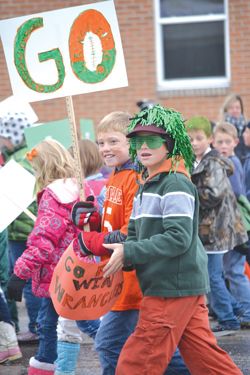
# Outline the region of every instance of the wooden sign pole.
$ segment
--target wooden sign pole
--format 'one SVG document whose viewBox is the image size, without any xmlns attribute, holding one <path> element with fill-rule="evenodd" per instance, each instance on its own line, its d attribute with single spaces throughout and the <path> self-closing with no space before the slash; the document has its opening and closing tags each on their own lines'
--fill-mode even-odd
<svg viewBox="0 0 250 375">
<path fill-rule="evenodd" d="M 66 104 L 68 116 L 70 124 L 71 133 L 72 141 L 72 146 L 75 163 L 76 169 L 75 168 L 76 174 L 76 176 L 79 189 L 79 196 L 81 201 L 85 201 L 84 181 L 84 177 L 81 165 L 79 146 L 78 141 L 78 137 L 76 124 L 74 110 L 72 97 L 67 95 L 66 100 Z M 90 230 L 89 226 L 88 224 L 84 226 L 84 231 L 85 231 L 89 232 Z"/>
<path fill-rule="evenodd" d="M 79 147 L 78 142 L 78 137 L 76 124 L 74 110 L 72 96 L 67 96 L 66 98 L 66 102 L 67 112 L 70 124 L 71 133 L 72 139 L 72 146 L 74 158 L 75 161 L 77 184 L 78 182 L 80 200 L 85 200 L 85 194 L 83 184 L 84 178 L 82 169 L 81 164 Z"/>
</svg>

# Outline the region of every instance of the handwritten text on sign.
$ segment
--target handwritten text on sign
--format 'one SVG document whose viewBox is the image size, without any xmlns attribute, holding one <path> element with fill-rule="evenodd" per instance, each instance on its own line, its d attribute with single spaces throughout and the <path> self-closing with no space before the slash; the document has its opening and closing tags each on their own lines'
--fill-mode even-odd
<svg viewBox="0 0 250 375">
<path fill-rule="evenodd" d="M 114 7 L 112 0 L 103 2 L 70 8 L 7 20 L 0 22 L 0 32 L 3 43 L 6 58 L 12 87 L 15 94 L 25 96 L 28 101 L 41 100 L 126 86 L 127 82 L 126 70 L 124 60 L 118 24 Z"/>
<path fill-rule="evenodd" d="M 95 319 L 100 317 L 110 310 L 122 291 L 123 281 L 122 271 L 119 272 L 107 278 L 103 278 L 103 268 L 106 262 L 96 263 L 88 263 L 80 260 L 73 251 L 72 245 L 70 245 L 61 258 L 54 271 L 50 287 L 50 293 L 55 308 L 58 314 L 66 318 L 75 320 L 86 319 Z"/>
</svg>

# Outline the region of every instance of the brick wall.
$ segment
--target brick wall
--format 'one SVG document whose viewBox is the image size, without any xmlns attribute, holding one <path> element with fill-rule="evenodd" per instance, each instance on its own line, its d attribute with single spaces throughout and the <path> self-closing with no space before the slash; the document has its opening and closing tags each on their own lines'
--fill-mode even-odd
<svg viewBox="0 0 250 375">
<path fill-rule="evenodd" d="M 154 21 L 153 15 L 154 7 L 154 0 L 115 0 L 115 3 L 123 45 L 129 83 L 130 87 L 89 94 L 73 96 L 77 121 L 81 117 L 92 118 L 97 123 L 104 115 L 114 110 L 127 110 L 133 113 L 137 110 L 136 101 L 144 97 L 152 99 L 160 103 L 174 108 L 182 112 L 185 118 L 195 114 L 203 114 L 213 120 L 217 120 L 220 107 L 226 95 L 232 92 L 240 94 L 244 101 L 246 117 L 250 119 L 250 44 L 249 40 L 250 30 L 250 2 L 246 0 L 229 0 L 230 26 L 231 70 L 231 84 L 230 88 L 221 92 L 201 92 L 191 95 L 163 96 L 156 92 L 155 48 Z M 91 3 L 96 1 L 62 0 L 2 0 L 0 18 L 4 19 L 41 12 Z M 39 121 L 42 122 L 64 118 L 68 115 L 66 113 L 65 98 L 35 102 L 32 105 L 39 117 Z M 2 45 L 0 45 L 0 61 L 1 67 L 0 76 L 1 84 L 0 101 L 12 94 Z"/>
</svg>

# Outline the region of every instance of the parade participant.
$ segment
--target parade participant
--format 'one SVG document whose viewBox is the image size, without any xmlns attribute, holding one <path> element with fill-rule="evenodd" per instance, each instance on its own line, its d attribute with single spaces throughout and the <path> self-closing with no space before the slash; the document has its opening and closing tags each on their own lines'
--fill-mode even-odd
<svg viewBox="0 0 250 375">
<path fill-rule="evenodd" d="M 22 291 L 27 279 L 32 278 L 32 288 L 35 295 L 42 298 L 41 307 L 38 314 L 38 323 L 39 345 L 36 355 L 30 359 L 30 363 L 28 371 L 28 375 L 50 375 L 54 374 L 55 367 L 54 363 L 57 357 L 57 332 L 56 332 L 58 317 L 49 294 L 49 287 L 54 269 L 60 258 L 63 253 L 78 233 L 78 229 L 74 226 L 71 220 L 71 212 L 73 205 L 79 198 L 79 190 L 75 178 L 75 168 L 74 161 L 70 153 L 60 144 L 56 141 L 52 140 L 44 140 L 26 155 L 34 170 L 37 184 L 38 194 L 38 213 L 34 228 L 28 238 L 26 249 L 16 263 L 14 270 L 14 274 L 11 278 L 8 284 L 8 289 L 9 297 L 21 301 Z"/>
<path fill-rule="evenodd" d="M 235 153 L 239 158 L 243 165 L 246 157 L 250 151 L 250 147 L 244 144 L 243 137 L 243 133 L 246 127 L 246 120 L 244 116 L 244 110 L 243 101 L 240 95 L 231 94 L 226 97 L 224 102 L 220 110 L 220 122 L 226 121 L 232 124 L 236 128 L 239 140 L 239 142 L 235 149 Z"/>
<path fill-rule="evenodd" d="M 232 305 L 235 311 L 234 305 L 238 307 L 235 312 L 240 322 L 241 328 L 250 328 L 250 284 L 248 279 L 244 272 L 245 270 L 246 255 L 242 254 L 240 248 L 236 246 L 236 248 L 224 254 L 223 259 L 223 271 L 224 277 L 229 284 L 229 289 L 234 298 L 238 303 Z M 213 146 L 223 156 L 230 159 L 234 166 L 233 174 L 229 178 L 231 185 L 237 200 L 241 195 L 241 197 L 246 195 L 243 169 L 239 158 L 235 155 L 234 150 L 239 141 L 236 128 L 230 123 L 223 122 L 218 124 L 213 131 Z M 245 250 L 249 252 L 249 243 L 248 243 Z"/>
<path fill-rule="evenodd" d="M 3 287 L 5 287 L 8 279 L 8 265 L 7 242 L 7 230 L 5 230 L 0 233 L 0 363 L 8 361 L 13 361 L 22 357 L 20 349 L 18 345 L 15 329 L 11 317 L 8 305 L 3 291 Z"/>
<path fill-rule="evenodd" d="M 104 277 L 107 277 L 123 267 L 134 266 L 143 294 L 139 318 L 135 331 L 126 342 L 120 355 L 115 375 L 162 374 L 178 345 L 185 362 L 192 374 L 197 375 L 216 371 L 216 374 L 242 374 L 229 357 L 217 344 L 214 336 L 209 327 L 208 315 L 204 295 L 209 289 L 207 269 L 207 256 L 198 236 L 198 223 L 199 202 L 197 190 L 190 180 L 189 171 L 193 162 L 193 152 L 182 117 L 178 112 L 157 105 L 150 109 L 141 112 L 131 120 L 128 135 L 132 157 L 137 157 L 145 169 L 143 173 L 139 189 L 135 198 L 128 228 L 128 237 L 124 244 L 104 244 L 106 248 L 114 251 L 104 270 Z"/>
<path fill-rule="evenodd" d="M 28 150 L 25 142 L 24 131 L 31 126 L 31 124 L 25 113 L 12 111 L 7 113 L 0 118 L 0 150 L 4 163 L 13 160 L 30 172 L 33 173 L 31 166 L 26 159 L 25 155 Z M 22 213 L 8 226 L 8 241 L 9 263 L 9 267 L 5 268 L 6 272 L 8 271 L 12 274 L 16 261 L 26 248 L 26 244 L 27 238 L 33 228 L 34 224 L 33 220 L 24 213 Z M 39 298 L 35 297 L 32 292 L 31 281 L 29 279 L 24 288 L 25 305 L 28 313 L 28 330 L 23 332 L 19 332 L 17 337 L 20 342 L 37 342 L 38 338 L 37 331 L 37 317 L 41 302 Z M 14 301 L 8 301 L 11 313 L 11 315 L 16 327 L 16 331 L 19 331 L 18 316 L 16 305 Z M 35 216 L 37 211 L 37 206 L 34 201 L 28 208 Z M 3 290 L 5 291 L 5 286 L 3 286 Z"/>
<path fill-rule="evenodd" d="M 83 339 L 81 331 L 86 333 L 94 339 L 100 322 L 97 320 L 93 321 L 83 320 L 77 322 L 77 326 L 75 321 L 59 317 L 57 331 L 58 335 L 56 368 L 55 375 L 74 375 L 76 370 L 80 349 L 80 344 L 83 343 Z M 84 139 L 79 141 L 80 160 L 84 179 L 85 195 L 93 197 L 99 202 L 99 198 L 106 181 L 103 176 L 99 171 L 103 163 L 96 144 L 90 140 Z M 88 205 L 94 204 L 94 202 L 88 200 Z"/>
<path fill-rule="evenodd" d="M 209 302 L 213 311 L 216 315 L 219 323 L 213 330 L 214 332 L 229 331 L 234 331 L 240 329 L 240 323 L 237 318 L 237 310 L 240 306 L 232 306 L 232 297 L 226 286 L 223 271 L 223 255 L 237 246 L 246 243 L 248 239 L 237 205 L 236 199 L 228 177 L 233 173 L 233 165 L 231 161 L 219 154 L 217 150 L 210 148 L 212 133 L 211 124 L 207 118 L 200 116 L 195 116 L 188 120 L 186 124 L 196 158 L 195 168 L 192 173 L 192 181 L 196 186 L 198 191 L 200 204 L 199 215 L 199 236 L 208 254 L 208 271 L 209 275 L 211 292 L 209 296 Z"/>
<path fill-rule="evenodd" d="M 115 169 L 107 182 L 107 188 L 103 211 L 102 226 L 102 233 L 92 232 L 82 232 L 79 236 L 79 245 L 83 254 L 87 255 L 91 254 L 100 255 L 106 254 L 110 257 L 110 252 L 103 247 L 103 243 L 107 243 L 124 242 L 127 236 L 127 227 L 131 213 L 134 196 L 138 188 L 137 179 L 138 175 L 135 164 L 130 160 L 129 151 L 129 143 L 126 137 L 129 121 L 132 115 L 122 112 L 113 112 L 104 117 L 97 127 L 97 139 L 100 153 L 106 165 Z M 141 292 L 135 272 L 128 269 L 123 273 L 124 277 L 124 285 L 121 295 L 116 302 L 111 311 L 104 316 L 102 320 L 95 339 L 95 347 L 99 356 L 103 375 L 114 375 L 119 355 L 125 342 L 134 329 L 138 320 L 139 309 L 142 296 Z M 180 375 L 188 375 L 189 373 L 177 349 L 164 375 L 168 375 L 176 373 Z M 81 210 L 74 210 L 77 215 L 73 220 L 76 225 L 84 219 L 84 212 L 81 214 Z"/>
</svg>

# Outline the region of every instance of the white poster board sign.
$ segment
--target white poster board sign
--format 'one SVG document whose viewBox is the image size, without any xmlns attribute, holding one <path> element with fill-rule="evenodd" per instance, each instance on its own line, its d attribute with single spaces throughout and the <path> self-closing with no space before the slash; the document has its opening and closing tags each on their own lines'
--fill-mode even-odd
<svg viewBox="0 0 250 375">
<path fill-rule="evenodd" d="M 13 221 L 31 204 L 34 199 L 34 195 L 35 177 L 21 166 L 13 160 L 10 160 L 5 166 L 0 169 L 0 233 Z"/>
<path fill-rule="evenodd" d="M 0 117 L 5 116 L 8 112 L 12 113 L 14 112 L 19 113 L 21 112 L 25 114 L 31 124 L 35 123 L 38 119 L 37 115 L 33 109 L 30 104 L 22 100 L 20 97 L 11 96 L 0 102 Z"/>
<path fill-rule="evenodd" d="M 79 6 L 4 20 L 0 22 L 0 33 L 3 45 L 13 92 L 15 94 L 30 102 L 105 90 L 127 86 L 128 82 L 118 23 L 113 1 L 105 1 L 97 3 Z"/>
</svg>

